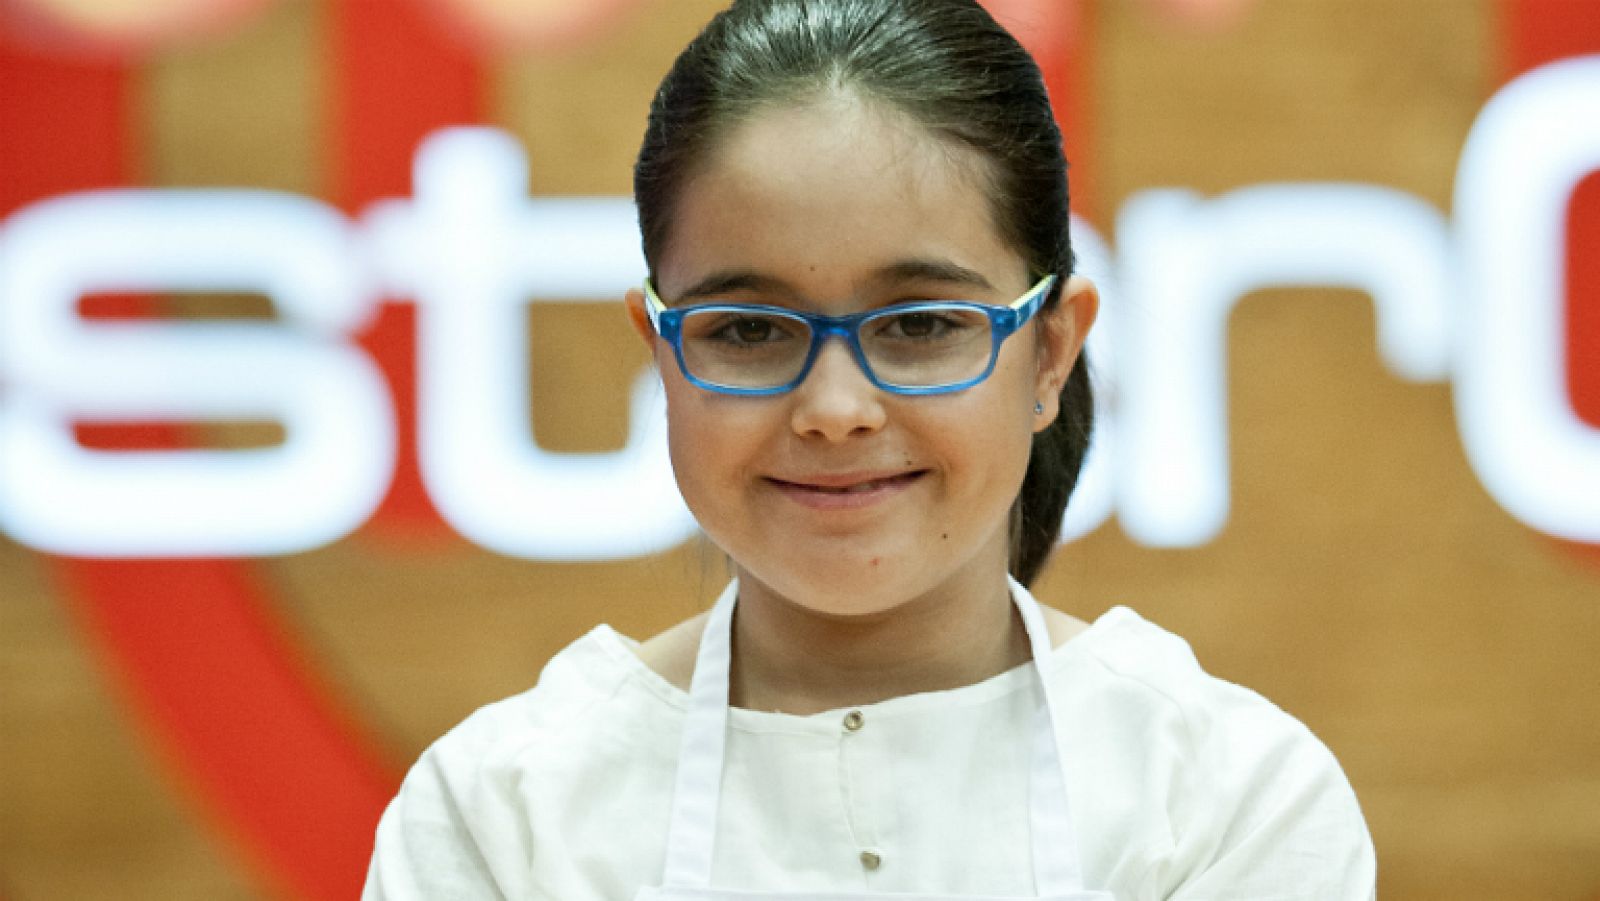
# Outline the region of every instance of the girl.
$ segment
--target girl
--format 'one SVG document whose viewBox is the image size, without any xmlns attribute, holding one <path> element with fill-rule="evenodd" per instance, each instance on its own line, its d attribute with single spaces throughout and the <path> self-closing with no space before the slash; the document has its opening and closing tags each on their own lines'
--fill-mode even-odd
<svg viewBox="0 0 1600 901">
<path fill-rule="evenodd" d="M 693 899 L 766 897 L 1368 899 L 1374 891 L 1373 851 L 1358 805 L 1335 760 L 1306 729 L 1255 694 L 1203 674 L 1183 642 L 1119 607 L 1090 625 L 1036 604 L 1025 588 L 1046 561 L 1087 446 L 1092 404 L 1082 345 L 1098 308 L 1094 287 L 1073 273 L 1062 144 L 1036 66 L 973 0 L 738 0 L 683 52 L 656 94 L 634 177 L 650 280 L 626 299 L 630 316 L 661 370 L 677 484 L 705 532 L 729 557 L 736 576 L 711 611 L 639 645 L 602 626 L 555 657 L 530 692 L 481 710 L 427 751 L 382 819 L 368 881 L 367 898 Z"/>
</svg>

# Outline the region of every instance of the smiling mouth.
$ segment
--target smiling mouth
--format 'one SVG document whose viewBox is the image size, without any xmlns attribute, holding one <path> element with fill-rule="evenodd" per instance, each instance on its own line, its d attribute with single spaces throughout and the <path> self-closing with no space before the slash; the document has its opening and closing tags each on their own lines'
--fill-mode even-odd
<svg viewBox="0 0 1600 901">
<path fill-rule="evenodd" d="M 775 478 L 769 480 L 781 488 L 811 492 L 826 495 L 841 495 L 864 494 L 886 488 L 898 487 L 921 477 L 926 471 L 918 470 L 896 475 L 870 479 L 846 484 L 825 484 L 789 481 Z"/>
</svg>

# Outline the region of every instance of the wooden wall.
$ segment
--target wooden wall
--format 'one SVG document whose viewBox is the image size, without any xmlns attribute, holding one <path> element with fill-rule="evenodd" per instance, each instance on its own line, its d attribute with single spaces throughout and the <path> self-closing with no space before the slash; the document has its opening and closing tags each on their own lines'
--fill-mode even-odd
<svg viewBox="0 0 1600 901">
<path fill-rule="evenodd" d="M 1197 549 L 1153 549 L 1130 541 L 1113 521 L 1059 553 L 1041 584 L 1041 598 L 1086 618 L 1122 603 L 1187 638 L 1210 671 L 1258 690 L 1312 726 L 1342 760 L 1369 816 L 1379 852 L 1383 898 L 1502 901 L 1600 898 L 1600 550 L 1560 543 L 1519 524 L 1484 490 L 1462 451 L 1448 383 L 1402 383 L 1378 359 L 1371 302 L 1351 292 L 1288 287 L 1249 296 L 1231 318 L 1227 367 L 1233 510 L 1222 534 Z M 1263 0 L 1212 26 L 1187 25 L 1140 1 L 1104 0 L 1086 8 L 1091 144 L 1076 184 L 1105 232 L 1130 195 L 1157 186 L 1187 187 L 1207 195 L 1269 181 L 1354 181 L 1400 188 L 1449 213 L 1458 156 L 1473 120 L 1501 80 L 1501 6 L 1485 0 Z M 641 638 L 697 610 L 723 579 L 717 552 L 697 542 L 658 557 L 607 564 L 534 563 L 493 555 L 438 527 L 415 537 L 374 527 L 314 552 L 249 562 L 247 571 L 309 667 L 380 745 L 391 775 L 473 708 L 529 686 L 548 656 L 599 621 Z M 67 563 L 0 536 L 0 898 L 244 899 L 292 892 L 192 782 L 170 740 L 151 735 L 127 671 L 109 662 L 108 642 L 80 601 Z M 286 0 L 229 34 L 150 53 L 133 70 L 131 103 L 141 153 L 137 181 L 156 186 L 251 185 L 328 196 L 330 6 Z M 720 4 L 713 0 L 653 0 L 568 47 L 482 55 L 484 114 L 527 146 L 536 194 L 625 194 L 649 93 L 674 54 Z M 595 450 L 618 445 L 627 427 L 619 397 L 643 359 L 616 306 L 555 306 L 533 320 L 533 431 L 552 449 Z"/>
</svg>

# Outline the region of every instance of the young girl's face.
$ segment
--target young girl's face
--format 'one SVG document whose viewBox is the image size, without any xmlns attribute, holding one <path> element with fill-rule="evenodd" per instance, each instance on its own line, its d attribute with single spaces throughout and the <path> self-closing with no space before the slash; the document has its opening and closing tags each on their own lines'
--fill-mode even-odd
<svg viewBox="0 0 1600 901">
<path fill-rule="evenodd" d="M 671 455 L 682 494 L 708 536 L 731 556 L 745 592 L 767 591 L 824 614 L 873 614 L 940 590 L 992 592 L 1008 556 L 1008 515 L 1025 473 L 1032 434 L 1055 418 L 1057 397 L 1093 315 L 1093 290 L 1075 279 L 1062 303 L 1007 340 L 988 380 L 955 394 L 901 397 L 873 386 L 841 341 L 827 342 L 806 379 L 790 393 L 767 397 L 728 396 L 705 391 L 685 381 L 668 345 L 650 334 L 637 293 L 629 296 L 635 320 L 653 344 L 667 399 Z M 999 236 L 986 190 L 986 162 L 974 152 L 941 139 L 890 109 L 849 96 L 829 96 L 809 103 L 764 111 L 731 130 L 681 192 L 657 273 L 659 294 L 669 306 L 718 300 L 770 304 L 837 316 L 915 299 L 966 300 L 1005 306 L 1027 292 L 1033 281 L 1022 257 Z M 699 288 L 721 283 L 712 297 Z"/>
</svg>

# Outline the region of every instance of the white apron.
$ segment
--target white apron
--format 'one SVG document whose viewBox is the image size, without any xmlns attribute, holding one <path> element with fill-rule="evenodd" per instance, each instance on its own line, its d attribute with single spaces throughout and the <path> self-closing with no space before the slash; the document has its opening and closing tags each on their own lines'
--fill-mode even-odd
<svg viewBox="0 0 1600 901">
<path fill-rule="evenodd" d="M 738 891 L 710 887 L 728 723 L 731 627 L 738 586 L 734 582 L 711 609 L 702 637 L 690 690 L 669 825 L 663 886 L 641 888 L 634 901 L 731 901 L 765 899 L 780 901 L 870 901 L 887 898 L 918 899 L 922 901 L 1009 901 L 998 897 L 889 893 L 799 893 L 779 891 Z M 1030 778 L 1030 817 L 1036 897 L 1050 901 L 1116 901 L 1110 893 L 1084 889 L 1063 765 L 1054 726 L 1061 712 L 1043 668 L 1052 648 L 1040 608 L 1026 590 L 1013 581 L 1010 592 L 1022 618 L 1033 653 L 1033 668 L 1042 700 L 1036 712 L 1032 770 Z"/>
</svg>

